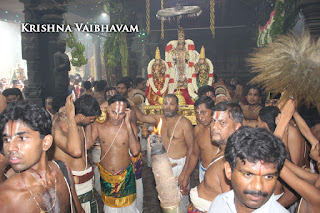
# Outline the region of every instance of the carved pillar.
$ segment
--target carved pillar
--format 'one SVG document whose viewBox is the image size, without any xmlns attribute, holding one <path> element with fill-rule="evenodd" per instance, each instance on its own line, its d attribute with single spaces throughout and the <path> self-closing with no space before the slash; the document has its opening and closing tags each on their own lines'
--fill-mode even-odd
<svg viewBox="0 0 320 213">
<path fill-rule="evenodd" d="M 54 96 L 56 92 L 53 79 L 54 73 L 54 67 L 53 56 L 55 52 L 55 47 L 60 33 L 32 33 L 26 32 L 22 34 L 22 58 L 27 60 L 28 74 L 29 85 L 26 89 L 26 98 L 42 106 L 45 96 Z M 64 6 L 65 0 L 56 0 L 55 2 L 48 0 L 18 0 L 24 4 L 25 23 L 36 24 L 52 23 L 57 24 L 62 24 L 63 21 L 62 14 L 66 12 L 66 7 Z"/>
<path fill-rule="evenodd" d="M 97 35 L 94 35 L 93 38 L 94 55 L 95 61 L 95 80 L 102 80 L 102 76 L 101 61 L 101 51 L 100 46 L 101 42 L 100 37 L 99 39 Z"/>
<path fill-rule="evenodd" d="M 89 64 L 89 56 L 88 50 L 89 52 L 87 45 L 84 53 L 85 58 L 87 58 L 88 60 L 88 64 L 87 62 L 84 66 L 83 64 L 84 70 L 84 78 L 88 78 L 91 77 L 91 72 L 89 66 L 90 62 Z"/>
<path fill-rule="evenodd" d="M 306 25 L 307 25 L 311 35 L 316 38 L 319 38 L 320 36 L 320 0 L 302 0 L 300 4 L 300 7 L 304 16 Z"/>
</svg>

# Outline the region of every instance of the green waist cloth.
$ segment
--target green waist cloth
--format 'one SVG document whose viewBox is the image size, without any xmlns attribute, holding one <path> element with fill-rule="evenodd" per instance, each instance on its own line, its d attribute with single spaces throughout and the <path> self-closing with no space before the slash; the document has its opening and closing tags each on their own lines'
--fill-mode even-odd
<svg viewBox="0 0 320 213">
<path fill-rule="evenodd" d="M 100 172 L 100 178 L 102 195 L 102 199 L 105 204 L 111 207 L 119 208 L 131 205 L 135 201 L 136 197 L 136 181 L 133 164 L 131 162 L 129 165 L 122 173 L 117 175 L 113 175 L 105 170 L 99 163 L 98 165 Z"/>
</svg>

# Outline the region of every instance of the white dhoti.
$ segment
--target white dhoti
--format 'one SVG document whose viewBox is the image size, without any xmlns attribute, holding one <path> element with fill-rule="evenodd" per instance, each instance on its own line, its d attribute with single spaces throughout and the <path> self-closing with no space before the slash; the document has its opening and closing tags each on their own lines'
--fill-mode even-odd
<svg viewBox="0 0 320 213">
<path fill-rule="evenodd" d="M 89 168 L 83 171 L 72 171 L 75 183 L 75 189 L 79 200 L 85 212 L 88 213 L 98 212 L 97 200 L 96 199 L 94 195 L 93 186 L 94 180 L 93 169 L 91 165 Z"/>
<path fill-rule="evenodd" d="M 178 159 L 173 159 L 169 157 L 171 164 L 176 164 L 173 168 L 172 166 L 172 170 L 175 177 L 179 177 L 179 176 L 181 173 L 185 164 L 186 158 L 186 157 Z M 181 194 L 180 208 L 181 208 L 182 213 L 186 213 L 188 209 L 189 203 L 190 205 L 189 196 L 187 195 L 183 195 Z M 188 184 L 188 188 L 190 188 L 190 184 Z"/>
<path fill-rule="evenodd" d="M 101 191 L 100 178 L 100 173 L 97 165 L 95 164 L 99 163 L 101 154 L 101 149 L 100 145 L 95 145 L 93 149 L 92 150 L 92 158 L 94 165 L 93 164 L 94 174 L 94 187 L 97 192 L 101 195 Z"/>
<path fill-rule="evenodd" d="M 203 181 L 205 173 L 207 170 L 207 169 L 202 166 L 202 162 L 200 162 L 199 165 L 199 182 L 201 183 Z"/>
<path fill-rule="evenodd" d="M 137 208 L 137 200 L 135 200 L 131 205 L 124 207 L 119 208 L 115 208 L 108 206 L 105 204 L 104 203 L 104 207 L 103 209 L 104 213 L 139 213 L 139 210 Z"/>
<path fill-rule="evenodd" d="M 134 157 L 133 158 L 130 152 L 129 153 L 130 155 L 135 168 L 136 184 L 136 192 L 137 196 L 136 201 L 136 206 L 140 212 L 141 213 L 143 212 L 143 189 L 142 172 L 142 167 L 143 163 L 142 159 L 142 155 L 141 151 L 140 154 L 138 156 Z"/>
<path fill-rule="evenodd" d="M 136 206 L 138 209 L 140 213 L 144 212 L 143 211 L 143 185 L 142 178 L 138 178 L 140 179 L 136 179 L 136 192 L 137 190 Z"/>
<path fill-rule="evenodd" d="M 201 211 L 206 212 L 208 211 L 212 202 L 213 201 L 209 201 L 199 197 L 197 189 L 197 187 L 195 187 L 191 189 L 190 194 L 190 198 L 192 203 L 194 207 Z"/>
</svg>

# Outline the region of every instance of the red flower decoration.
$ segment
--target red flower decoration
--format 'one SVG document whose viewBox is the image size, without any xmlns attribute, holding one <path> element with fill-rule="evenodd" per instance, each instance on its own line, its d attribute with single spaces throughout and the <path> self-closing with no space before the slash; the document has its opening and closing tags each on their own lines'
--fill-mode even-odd
<svg viewBox="0 0 320 213">
<path fill-rule="evenodd" d="M 188 45 L 188 50 L 195 50 L 195 45 Z"/>
<path fill-rule="evenodd" d="M 171 50 L 173 46 L 172 45 L 172 44 L 168 45 L 167 44 L 165 51 L 167 52 Z"/>
</svg>

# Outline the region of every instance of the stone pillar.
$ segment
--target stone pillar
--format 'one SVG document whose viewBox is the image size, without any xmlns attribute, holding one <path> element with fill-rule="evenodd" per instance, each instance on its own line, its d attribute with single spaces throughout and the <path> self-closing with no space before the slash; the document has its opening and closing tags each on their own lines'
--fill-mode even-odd
<svg viewBox="0 0 320 213">
<path fill-rule="evenodd" d="M 54 79 L 54 61 L 53 57 L 56 52 L 56 45 L 59 37 L 59 33 L 26 33 L 22 33 L 22 58 L 27 60 L 28 74 L 29 85 L 26 89 L 26 98 L 40 105 L 43 105 L 44 98 L 48 96 L 53 96 L 57 94 Z M 48 0 L 20 0 L 20 2 L 24 3 L 25 23 L 36 24 L 42 24 L 46 23 L 53 24 L 63 24 L 63 19 L 62 15 L 66 12 L 66 7 L 63 6 L 66 0 L 56 0 L 55 2 Z M 64 93 L 67 94 L 67 89 Z"/>
<path fill-rule="evenodd" d="M 94 55 L 95 61 L 95 80 L 102 80 L 102 76 L 101 61 L 101 50 L 100 46 L 101 42 L 100 37 L 99 39 L 97 35 L 94 35 L 93 38 Z"/>
<path fill-rule="evenodd" d="M 305 19 L 305 22 L 312 37 L 319 38 L 320 36 L 320 21 L 319 23 L 320 15 L 320 0 L 302 0 L 299 7 L 301 8 Z"/>
<path fill-rule="evenodd" d="M 87 62 L 84 66 L 83 64 L 84 70 L 84 77 L 87 78 L 91 77 L 91 72 L 89 66 L 90 62 L 89 64 L 89 56 L 88 50 L 89 51 L 87 46 L 84 48 L 86 48 L 84 54 L 85 58 L 87 58 L 88 60 L 88 64 Z"/>
</svg>

